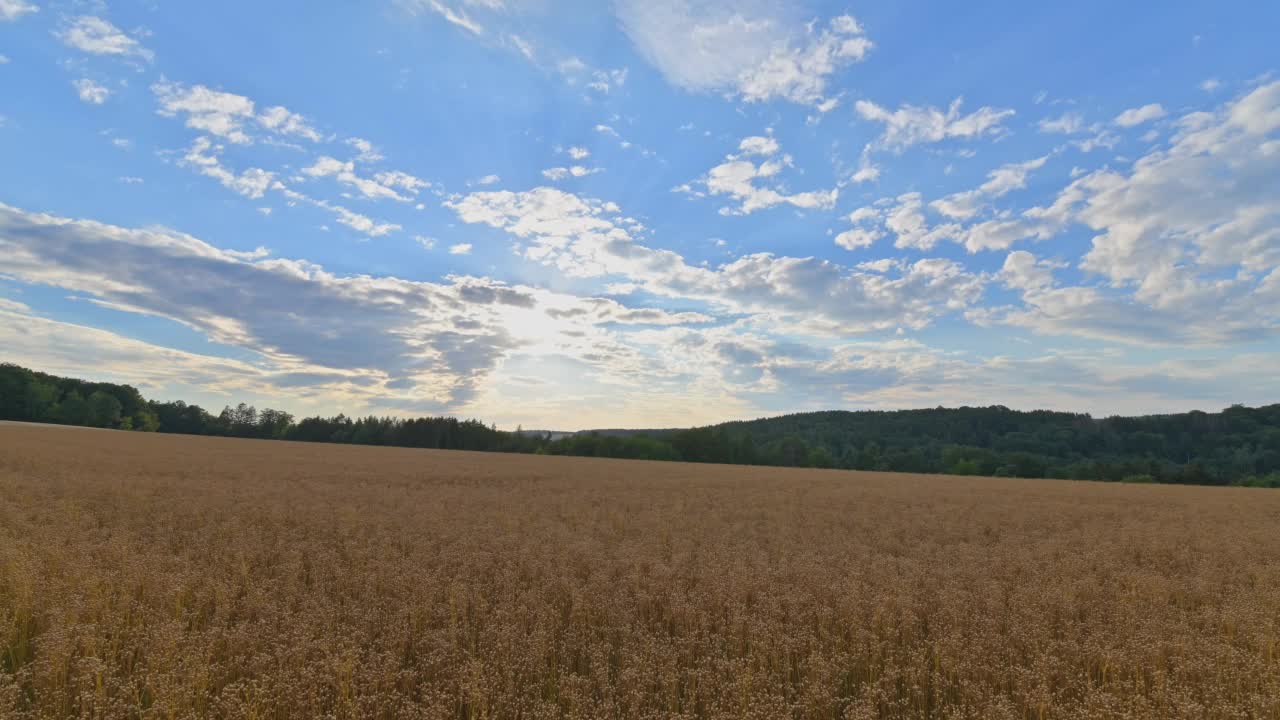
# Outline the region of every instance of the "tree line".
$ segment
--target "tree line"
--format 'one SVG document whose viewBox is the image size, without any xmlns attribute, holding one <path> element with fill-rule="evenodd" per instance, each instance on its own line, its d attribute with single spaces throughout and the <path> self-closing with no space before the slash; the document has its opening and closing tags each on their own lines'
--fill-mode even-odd
<svg viewBox="0 0 1280 720">
<path fill-rule="evenodd" d="M 582 432 L 556 438 L 549 433 L 500 431 L 479 421 L 444 417 L 406 418 L 345 416 L 295 418 L 288 412 L 242 404 L 225 407 L 216 415 L 193 403 L 147 401 L 134 387 L 60 377 L 0 363 L 0 419 L 79 425 L 141 431 L 315 442 L 697 462 L 929 473 L 1137 482 L 1280 487 L 1280 404 L 1254 408 L 1235 405 L 1219 413 L 1203 412 L 1095 419 L 1091 415 L 1046 411 L 1019 412 L 1002 406 L 919 410 L 804 413 L 690 429 Z"/>
</svg>

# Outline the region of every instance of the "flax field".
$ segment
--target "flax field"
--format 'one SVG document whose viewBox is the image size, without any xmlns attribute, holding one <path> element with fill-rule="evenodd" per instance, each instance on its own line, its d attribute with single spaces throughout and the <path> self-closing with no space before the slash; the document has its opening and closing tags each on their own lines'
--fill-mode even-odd
<svg viewBox="0 0 1280 720">
<path fill-rule="evenodd" d="M 1020 718 L 1280 718 L 1280 491 L 781 469 L 271 442 L 0 424 L 0 718 L 522 718 Z"/>
</svg>

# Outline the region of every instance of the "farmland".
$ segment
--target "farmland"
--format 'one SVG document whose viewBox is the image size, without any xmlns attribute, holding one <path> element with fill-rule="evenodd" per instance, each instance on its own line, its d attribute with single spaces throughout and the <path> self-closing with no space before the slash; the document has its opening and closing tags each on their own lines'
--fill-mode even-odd
<svg viewBox="0 0 1280 720">
<path fill-rule="evenodd" d="M 688 464 L 309 444 L 0 424 L 0 717 L 483 718 L 1280 718 L 1280 493 L 1257 489 L 1136 485 Z"/>
</svg>

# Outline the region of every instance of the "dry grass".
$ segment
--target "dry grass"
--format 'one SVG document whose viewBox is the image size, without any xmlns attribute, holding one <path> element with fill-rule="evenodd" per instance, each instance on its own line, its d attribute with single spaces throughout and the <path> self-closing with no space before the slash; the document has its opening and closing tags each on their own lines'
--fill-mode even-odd
<svg viewBox="0 0 1280 720">
<path fill-rule="evenodd" d="M 1258 490 L 1162 487 L 790 470 L 309 445 L 0 426 L 0 717 L 471 718 L 1280 718 L 1280 492 Z"/>
</svg>

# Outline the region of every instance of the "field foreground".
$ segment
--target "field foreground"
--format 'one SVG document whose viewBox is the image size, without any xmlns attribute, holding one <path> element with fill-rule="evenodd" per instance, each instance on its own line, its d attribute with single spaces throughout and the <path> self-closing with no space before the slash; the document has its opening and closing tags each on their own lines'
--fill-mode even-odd
<svg viewBox="0 0 1280 720">
<path fill-rule="evenodd" d="M 1280 491 L 1119 485 L 694 465 L 249 441 L 8 425 L 0 427 L 0 717 L 485 718 L 1280 718 Z"/>
</svg>

